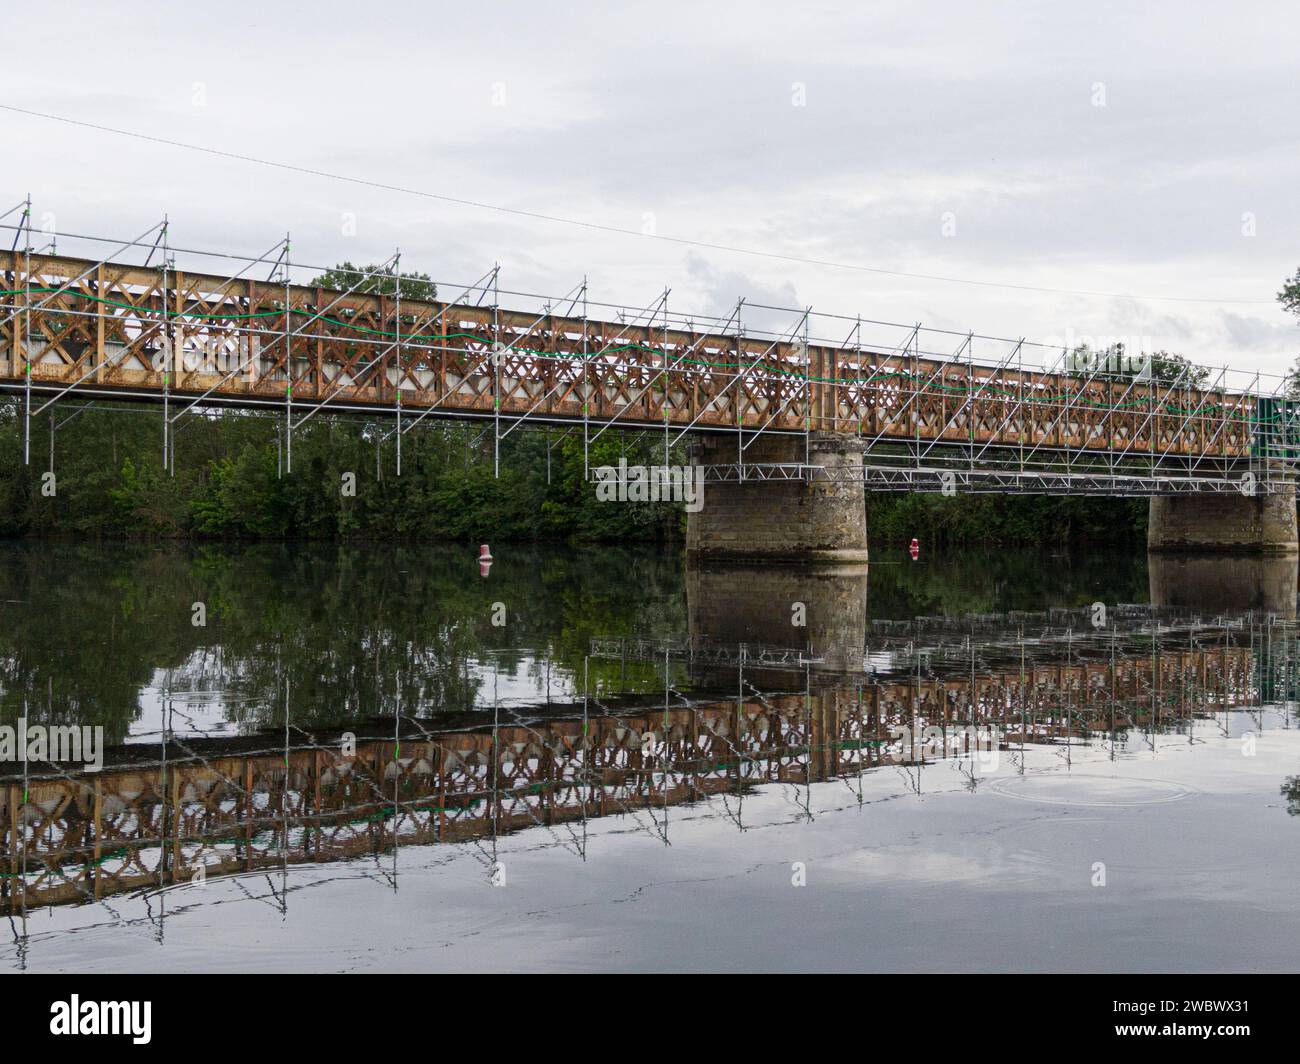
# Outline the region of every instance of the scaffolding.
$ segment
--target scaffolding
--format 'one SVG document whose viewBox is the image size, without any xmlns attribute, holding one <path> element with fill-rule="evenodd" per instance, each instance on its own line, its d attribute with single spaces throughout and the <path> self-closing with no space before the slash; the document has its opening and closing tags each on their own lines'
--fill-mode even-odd
<svg viewBox="0 0 1300 1064">
<path fill-rule="evenodd" d="M 891 668 L 847 675 L 815 691 L 811 677 L 822 657 L 844 658 L 829 645 L 820 656 L 696 640 L 596 640 L 590 657 L 622 656 L 662 665 L 662 695 L 591 689 L 586 658 L 563 702 L 530 704 L 499 699 L 469 726 L 403 704 L 397 685 L 383 718 L 341 718 L 327 727 L 296 723 L 286 676 L 262 694 L 284 726 L 241 736 L 198 734 L 184 724 L 186 691 L 167 680 L 163 728 L 111 749 L 103 767 L 93 772 L 73 762 L 40 760 L 0 777 L 0 905 L 24 943 L 29 908 L 105 902 L 207 879 L 362 859 L 375 870 L 377 853 L 393 855 L 381 881 L 395 883 L 398 849 L 448 845 L 466 848 L 489 869 L 496 867 L 499 839 L 529 831 L 530 845 L 553 845 L 586 857 L 589 825 L 613 816 L 667 844 L 670 808 L 695 805 L 693 814 L 739 820 L 744 798 L 766 784 L 793 799 L 789 815 L 808 820 L 813 809 L 834 809 L 843 785 L 861 802 L 864 780 L 897 769 L 918 794 L 926 766 L 969 767 L 969 777 L 943 774 L 944 786 L 996 784 L 996 765 L 976 779 L 975 749 L 1006 756 L 1007 775 L 1055 769 L 1048 757 L 1082 761 L 1113 757 L 1127 743 L 1233 741 L 1238 714 L 1251 730 L 1288 726 L 1300 688 L 1300 632 L 1294 620 L 1260 611 L 1206 615 L 1141 605 L 1115 608 L 1100 628 L 1081 610 L 873 622 L 870 647 L 897 654 Z M 735 671 L 731 696 L 677 688 L 672 662 Z M 286 903 L 284 878 L 271 898 Z"/>
<path fill-rule="evenodd" d="M 175 434 L 182 419 L 234 407 L 278 413 L 285 470 L 291 470 L 294 432 L 321 414 L 364 414 L 385 425 L 379 443 L 394 440 L 400 477 L 402 439 L 428 419 L 469 418 L 490 427 L 498 472 L 502 441 L 521 428 L 561 426 L 582 432 L 588 476 L 591 445 L 608 431 L 662 435 L 664 462 L 687 435 L 734 435 L 736 460 L 705 465 L 705 481 L 848 479 L 873 490 L 1130 495 L 1228 491 L 1251 495 L 1293 490 L 1300 453 L 1300 410 L 1282 376 L 1117 355 L 1082 361 L 1065 347 L 739 300 L 726 318 L 670 309 L 668 288 L 641 306 L 594 302 L 585 277 L 560 297 L 503 288 L 499 264 L 468 284 L 432 281 L 449 299 L 418 300 L 402 278 L 400 252 L 332 290 L 303 281 L 330 268 L 291 260 L 289 235 L 253 256 L 176 246 L 165 218 L 130 240 L 32 230 L 31 197 L 0 214 L 0 230 L 13 234 L 6 251 L 0 243 L 0 389 L 21 403 L 25 462 L 30 463 L 31 422 L 71 399 L 122 400 L 161 407 L 163 465 L 174 472 Z M 812 440 L 821 433 L 851 440 L 863 459 L 838 466 L 813 460 Z M 755 460 L 754 441 L 780 436 L 790 442 L 792 461 Z M 94 248 L 86 257 L 58 254 L 60 245 Z"/>
</svg>

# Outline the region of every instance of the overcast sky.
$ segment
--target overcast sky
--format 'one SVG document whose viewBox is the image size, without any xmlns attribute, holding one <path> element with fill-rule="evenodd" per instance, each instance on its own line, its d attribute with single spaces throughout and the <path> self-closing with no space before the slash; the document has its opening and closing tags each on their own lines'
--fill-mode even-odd
<svg viewBox="0 0 1300 1064">
<path fill-rule="evenodd" d="M 1028 339 L 1126 338 L 1212 364 L 1281 372 L 1300 354 L 1300 329 L 1273 300 L 1300 260 L 1300 3 L 1108 3 L 621 4 L 231 1 L 201 10 L 174 3 L 62 2 L 7 10 L 1 104 L 371 181 L 631 231 L 626 234 L 531 218 L 233 160 L 0 110 L 0 212 L 31 191 L 37 225 L 50 213 L 59 230 L 131 237 L 167 212 L 175 244 L 259 253 L 290 230 L 296 261 L 381 261 L 400 245 L 404 267 L 468 283 L 499 261 L 503 287 L 562 294 L 587 274 L 593 299 L 646 305 L 668 286 L 674 311 L 724 314 L 738 299 Z M 778 258 L 700 247 L 641 235 L 764 251 Z M 990 287 L 895 273 L 1023 286 Z M 872 272 L 790 259 L 873 267 Z"/>
</svg>

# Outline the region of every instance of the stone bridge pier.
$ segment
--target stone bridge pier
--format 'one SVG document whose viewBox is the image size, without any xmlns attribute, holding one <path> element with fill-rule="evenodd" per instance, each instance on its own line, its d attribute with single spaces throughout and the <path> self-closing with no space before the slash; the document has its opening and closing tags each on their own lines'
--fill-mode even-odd
<svg viewBox="0 0 1300 1064">
<path fill-rule="evenodd" d="M 687 516 L 687 551 L 698 561 L 759 561 L 858 565 L 868 562 L 865 498 L 861 479 L 862 449 L 854 436 L 815 433 L 808 440 L 808 461 L 815 466 L 857 469 L 847 479 L 712 481 L 705 485 L 701 509 Z M 753 438 L 745 449 L 745 464 L 802 464 L 805 460 L 804 436 L 765 434 Z M 738 444 L 734 434 L 699 437 L 691 443 L 691 462 L 702 465 L 735 465 L 738 461 Z"/>
<path fill-rule="evenodd" d="M 1155 553 L 1168 552 L 1207 554 L 1245 554 L 1292 555 L 1298 552 L 1296 498 L 1294 490 L 1268 494 L 1204 493 L 1151 498 L 1149 503 L 1148 550 Z"/>
</svg>

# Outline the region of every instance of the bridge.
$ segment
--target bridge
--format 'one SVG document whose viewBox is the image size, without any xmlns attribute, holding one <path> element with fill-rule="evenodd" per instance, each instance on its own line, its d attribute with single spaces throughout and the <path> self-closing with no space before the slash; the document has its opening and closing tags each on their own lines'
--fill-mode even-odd
<svg viewBox="0 0 1300 1064">
<path fill-rule="evenodd" d="M 294 431 L 322 413 L 361 413 L 390 422 L 400 476 L 402 438 L 430 418 L 490 422 L 498 461 L 500 441 L 525 426 L 563 426 L 582 433 L 584 451 L 605 432 L 662 433 L 665 458 L 685 439 L 709 493 L 707 505 L 688 519 L 688 547 L 695 555 L 859 562 L 868 558 L 862 490 L 1090 493 L 1151 496 L 1151 548 L 1295 552 L 1294 488 L 1300 449 L 1300 405 L 1288 400 L 1281 378 L 1108 356 L 1077 367 L 1066 350 L 1032 343 L 739 302 L 728 319 L 670 313 L 667 291 L 641 308 L 589 302 L 585 281 L 560 298 L 502 290 L 497 268 L 444 301 L 404 297 L 399 255 L 340 290 L 293 282 L 287 239 L 266 255 L 244 259 L 234 275 L 178 269 L 165 224 L 95 260 L 34 251 L 28 214 L 0 253 L 0 388 L 19 405 L 28 442 L 32 420 L 71 400 L 123 400 L 161 407 L 164 466 L 178 420 L 229 406 L 282 412 L 289 469 Z"/>
<path fill-rule="evenodd" d="M 741 698 L 694 700 L 650 707 L 611 697 L 545 711 L 509 710 L 503 718 L 463 727 L 439 727 L 435 718 L 402 718 L 382 725 L 350 724 L 361 736 L 350 750 L 339 731 L 317 735 L 292 727 L 233 740 L 164 735 L 162 743 L 118 747 L 101 772 L 45 762 L 0 779 L 0 908 L 24 916 L 31 907 L 83 903 L 189 881 L 201 867 L 208 878 L 355 859 L 411 846 L 476 846 L 490 867 L 495 839 L 527 829 L 549 832 L 556 844 L 583 847 L 588 820 L 621 816 L 646 828 L 641 816 L 726 795 L 740 798 L 760 785 L 849 780 L 891 765 L 914 769 L 975 750 L 975 742 L 1006 750 L 1102 739 L 1120 743 L 1132 729 L 1152 734 L 1185 732 L 1192 721 L 1296 691 L 1295 624 L 1270 624 L 1267 656 L 1250 618 L 1179 629 L 1128 628 L 1118 651 L 1107 633 L 1054 644 L 1050 639 L 1002 656 L 996 646 L 978 648 L 978 668 L 969 646 L 951 659 L 935 654 L 920 672 L 846 682 L 816 691 L 748 690 Z M 714 647 L 705 657 L 744 666 L 744 649 Z M 916 742 L 899 739 L 901 727 L 920 738 Z M 667 830 L 654 819 L 646 830 Z"/>
</svg>

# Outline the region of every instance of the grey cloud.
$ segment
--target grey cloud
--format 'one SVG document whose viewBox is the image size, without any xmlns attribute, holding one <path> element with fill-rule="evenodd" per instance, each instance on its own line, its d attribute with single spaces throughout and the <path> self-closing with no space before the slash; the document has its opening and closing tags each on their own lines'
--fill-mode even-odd
<svg viewBox="0 0 1300 1064">
<path fill-rule="evenodd" d="M 1281 365 L 1296 348 L 1288 319 L 1270 303 L 1281 279 L 1294 270 L 1300 234 L 1293 193 L 1300 179 L 1300 113 L 1294 107 L 1296 10 L 1273 8 L 1266 24 L 1216 4 L 932 5 L 920 19 L 912 5 L 634 4 L 588 8 L 508 2 L 429 13 L 423 4 L 399 0 L 364 20 L 343 0 L 323 0 L 306 20 L 275 6 L 232 1 L 215 24 L 177 23 L 167 5 L 142 0 L 129 23 L 105 5 L 76 2 L 13 16 L 16 40 L 59 40 L 57 77 L 39 46 L 11 54 L 6 102 L 392 184 L 637 230 L 650 212 L 659 233 L 804 257 L 1047 288 L 1264 300 L 1258 307 L 1152 303 L 964 286 L 699 250 L 509 216 L 138 142 L 0 112 L 0 137 L 25 147 L 23 181 L 64 228 L 129 235 L 166 210 L 187 243 L 257 251 L 292 229 L 297 257 L 323 262 L 383 258 L 399 245 L 409 267 L 468 282 L 497 260 L 509 286 L 559 294 L 585 274 L 602 298 L 640 304 L 670 284 L 674 309 L 727 314 L 738 297 L 1018 337 L 1062 332 L 1150 335 L 1203 360 Z M 340 236 L 339 213 L 357 213 L 357 236 Z M 207 84 L 206 108 L 188 102 L 193 81 Z M 1105 83 L 1106 107 L 1091 106 L 1095 82 Z M 1245 211 L 1258 219 L 1255 237 L 1240 232 Z M 507 106 L 493 107 L 493 84 L 505 85 Z M 806 88 L 806 106 L 792 106 L 795 82 Z M 955 215 L 956 235 L 942 233 L 945 211 Z M 184 57 L 161 67 L 148 57 Z"/>
</svg>

